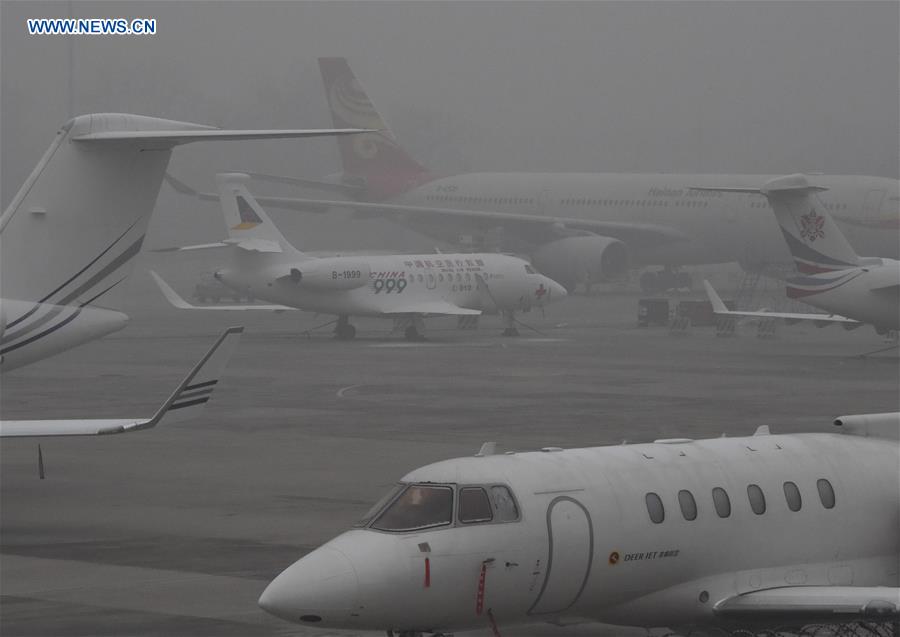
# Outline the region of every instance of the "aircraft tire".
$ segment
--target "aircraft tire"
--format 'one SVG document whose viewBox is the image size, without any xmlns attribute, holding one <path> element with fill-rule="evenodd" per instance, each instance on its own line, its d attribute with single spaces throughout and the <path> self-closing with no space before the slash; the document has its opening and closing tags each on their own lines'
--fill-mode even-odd
<svg viewBox="0 0 900 637">
<path fill-rule="evenodd" d="M 335 337 L 339 340 L 353 340 L 356 335 L 356 331 L 355 327 L 351 324 L 346 324 L 340 325 L 335 329 Z"/>
</svg>

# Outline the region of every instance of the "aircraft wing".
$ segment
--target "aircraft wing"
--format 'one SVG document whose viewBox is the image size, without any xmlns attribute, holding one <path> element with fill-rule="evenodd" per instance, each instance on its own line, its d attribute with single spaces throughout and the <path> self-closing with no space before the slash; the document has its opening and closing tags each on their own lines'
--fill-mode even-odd
<svg viewBox="0 0 900 637">
<path fill-rule="evenodd" d="M 224 311 L 240 311 L 253 310 L 276 311 L 288 311 L 286 310 L 298 311 L 298 308 L 282 305 L 249 304 L 243 305 L 227 305 L 205 306 L 197 306 L 190 303 L 185 300 L 155 272 L 151 270 L 149 272 L 165 297 L 174 307 L 181 309 L 195 310 Z"/>
<path fill-rule="evenodd" d="M 210 400 L 213 390 L 232 355 L 243 331 L 243 327 L 232 327 L 225 330 L 210 349 L 193 368 L 172 393 L 162 404 L 152 417 L 136 419 L 68 419 L 46 420 L 18 420 L 0 421 L 0 437 L 35 437 L 118 434 L 152 428 L 164 420 L 168 423 L 192 416 Z"/>
<path fill-rule="evenodd" d="M 479 310 L 475 310 L 461 307 L 445 301 L 438 301 L 425 301 L 412 303 L 408 305 L 397 306 L 383 312 L 386 315 L 423 314 L 437 315 L 470 316 L 477 316 L 483 313 Z"/>
<path fill-rule="evenodd" d="M 796 313 L 761 311 L 741 311 L 729 310 L 708 281 L 704 280 L 704 285 L 715 316 L 745 317 L 767 319 L 783 319 L 789 323 L 804 321 L 812 321 L 821 325 L 836 323 L 842 324 L 848 329 L 862 325 L 861 321 L 834 314 L 829 315 L 817 313 Z"/>
<path fill-rule="evenodd" d="M 768 622 L 784 624 L 836 623 L 855 621 L 872 621 L 876 622 L 900 619 L 900 588 L 892 587 L 832 586 L 792 586 L 755 591 L 736 596 L 717 602 L 713 612 L 720 618 L 742 622 Z"/>
<path fill-rule="evenodd" d="M 671 227 L 652 224 L 621 222 L 481 210 L 471 210 L 398 204 L 267 196 L 254 196 L 262 206 L 307 212 L 325 213 L 334 208 L 350 209 L 358 213 L 392 218 L 399 222 L 432 219 L 466 219 L 473 223 L 491 227 L 502 225 L 517 229 L 523 234 L 536 239 L 555 235 L 561 237 L 577 233 L 598 234 L 622 240 L 633 246 L 652 246 L 681 241 L 689 241 L 690 237 Z M 216 193 L 200 192 L 168 174 L 165 179 L 177 192 L 195 197 L 202 200 L 218 200 Z"/>
</svg>

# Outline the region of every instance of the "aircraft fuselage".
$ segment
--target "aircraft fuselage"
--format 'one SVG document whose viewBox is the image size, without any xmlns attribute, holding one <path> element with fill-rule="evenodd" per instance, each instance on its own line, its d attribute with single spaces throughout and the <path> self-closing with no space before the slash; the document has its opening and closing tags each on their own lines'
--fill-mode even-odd
<svg viewBox="0 0 900 637">
<path fill-rule="evenodd" d="M 470 173 L 428 180 L 391 200 L 398 204 L 513 213 L 656 225 L 676 229 L 688 237 L 689 241 L 628 246 L 632 264 L 673 266 L 733 262 L 752 264 L 791 261 L 764 195 L 691 190 L 698 187 L 732 187 L 759 188 L 774 175 L 595 173 Z M 810 175 L 810 182 L 829 189 L 817 195 L 841 226 L 852 245 L 861 254 L 893 258 L 900 258 L 897 232 L 900 227 L 897 179 L 847 175 Z M 481 224 L 468 224 L 455 217 L 440 222 L 431 217 L 418 220 L 412 214 L 403 221 L 425 233 L 456 241 L 473 227 L 490 228 L 498 225 L 496 218 Z M 547 239 L 535 236 L 530 242 L 534 246 Z"/>
<path fill-rule="evenodd" d="M 429 465 L 405 475 L 398 491 L 355 529 L 344 533 L 295 563 L 275 579 L 260 599 L 261 607 L 287 620 L 324 627 L 431 632 L 531 622 L 591 620 L 620 625 L 683 626 L 721 623 L 716 609 L 719 602 L 747 592 L 786 586 L 898 586 L 900 483 L 896 478 L 900 454 L 896 440 L 829 434 L 800 434 L 654 443 L 462 458 Z M 476 507 L 478 491 L 489 493 L 491 507 Z M 420 522 L 427 526 L 403 530 Z"/>
</svg>

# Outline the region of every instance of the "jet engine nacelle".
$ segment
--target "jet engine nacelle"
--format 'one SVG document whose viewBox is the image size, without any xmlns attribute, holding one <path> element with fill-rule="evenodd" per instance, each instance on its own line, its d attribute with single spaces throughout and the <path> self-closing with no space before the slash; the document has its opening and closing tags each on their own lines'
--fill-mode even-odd
<svg viewBox="0 0 900 637">
<path fill-rule="evenodd" d="M 602 236 L 592 235 L 563 238 L 541 246 L 533 255 L 533 263 L 542 273 L 559 282 L 571 291 L 577 283 L 613 280 L 624 275 L 629 268 L 629 258 L 626 246 L 619 240 Z"/>
<path fill-rule="evenodd" d="M 366 286 L 370 279 L 370 267 L 366 261 L 361 259 L 350 259 L 343 257 L 331 257 L 312 260 L 300 263 L 290 268 L 288 277 L 290 281 L 297 285 L 316 290 L 348 290 Z"/>
</svg>

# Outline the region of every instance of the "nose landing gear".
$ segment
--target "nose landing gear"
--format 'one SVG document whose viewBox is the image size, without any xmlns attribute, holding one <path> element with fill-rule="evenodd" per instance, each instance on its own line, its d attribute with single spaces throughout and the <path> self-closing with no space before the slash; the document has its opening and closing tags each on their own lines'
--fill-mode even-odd
<svg viewBox="0 0 900 637">
<path fill-rule="evenodd" d="M 334 335 L 337 340 L 351 340 L 355 338 L 356 332 L 356 327 L 349 323 L 349 319 L 347 315 L 339 315 L 334 331 Z"/>
</svg>

